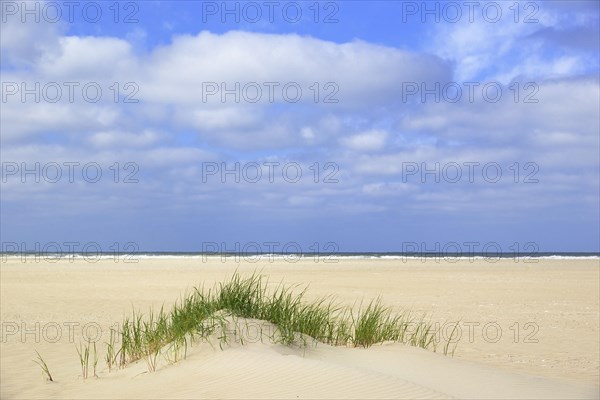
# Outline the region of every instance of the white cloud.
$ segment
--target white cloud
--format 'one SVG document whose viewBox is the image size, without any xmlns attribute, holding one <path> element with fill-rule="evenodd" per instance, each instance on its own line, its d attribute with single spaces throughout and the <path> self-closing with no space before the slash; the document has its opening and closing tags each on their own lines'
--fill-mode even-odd
<svg viewBox="0 0 600 400">
<path fill-rule="evenodd" d="M 264 116 L 262 112 L 253 109 L 249 107 L 239 107 L 224 105 L 222 107 L 205 109 L 206 108 L 183 105 L 175 111 L 175 119 L 179 124 L 190 126 L 202 131 L 217 131 L 253 128 L 259 126 L 263 120 Z"/>
<path fill-rule="evenodd" d="M 541 3 L 525 3 L 497 2 L 502 8 L 502 18 L 494 23 L 486 21 L 478 10 L 474 21 L 470 23 L 466 17 L 456 23 L 438 24 L 434 27 L 433 41 L 426 43 L 424 50 L 456 63 L 455 79 L 459 81 L 480 80 L 498 80 L 506 84 L 516 77 L 525 76 L 536 79 L 594 71 L 598 68 L 598 41 L 590 38 L 598 38 L 598 11 L 597 2 L 590 1 L 570 2 L 549 1 Z M 555 44 L 560 42 L 566 51 L 557 51 Z M 526 18 L 539 20 L 537 22 L 524 22 Z"/>
<path fill-rule="evenodd" d="M 54 53 L 56 49 L 60 48 L 59 42 L 61 34 L 66 30 L 66 26 L 61 23 L 54 23 L 46 22 L 43 18 L 37 24 L 33 18 L 27 18 L 25 23 L 22 22 L 20 12 L 17 12 L 13 15 L 9 15 L 7 2 L 2 5 L 3 13 L 3 20 L 0 24 L 0 43 L 2 62 L 6 65 L 14 65 L 22 67 L 27 67 L 36 64 L 41 56 Z M 14 6 L 18 8 L 24 5 L 24 2 L 14 2 Z M 7 8 L 3 8 L 6 4 Z"/>
<path fill-rule="evenodd" d="M 146 147 L 157 143 L 163 135 L 153 131 L 145 130 L 143 132 L 137 133 L 117 131 L 103 131 L 92 134 L 89 140 L 95 147 L 131 147 L 135 148 L 140 147 Z"/>
<path fill-rule="evenodd" d="M 308 143 L 313 143 L 315 138 L 315 134 L 313 129 L 310 127 L 303 127 L 300 132 L 301 137 Z"/>
<path fill-rule="evenodd" d="M 438 58 L 358 41 L 340 44 L 300 35 L 264 34 L 233 31 L 220 35 L 204 32 L 194 36 L 186 35 L 174 37 L 173 42 L 156 48 L 147 54 L 137 55 L 127 41 L 111 37 L 69 36 L 59 37 L 55 50 L 42 52 L 31 69 L 11 72 L 6 78 L 16 82 L 63 83 L 63 97 L 58 103 L 21 104 L 17 96 L 6 104 L 9 116 L 2 121 L 12 127 L 10 138 L 47 131 L 53 125 L 68 132 L 71 128 L 102 132 L 122 130 L 124 124 L 127 130 L 146 129 L 145 123 L 168 125 L 177 129 L 195 129 L 204 140 L 232 147 L 286 145 L 307 141 L 307 137 L 298 137 L 300 121 L 310 119 L 318 136 L 310 140 L 317 142 L 328 140 L 332 133 L 345 127 L 340 125 L 341 113 L 352 115 L 363 109 L 365 98 L 374 106 L 396 101 L 404 81 L 438 81 L 450 76 L 450 67 Z M 250 104 L 243 95 L 236 102 L 235 96 L 203 95 L 206 85 L 213 82 L 233 88 L 237 82 L 242 89 L 247 84 L 257 85 L 263 90 L 259 102 Z M 98 83 L 102 91 L 101 102 L 89 103 L 82 98 L 83 85 L 90 82 Z M 298 104 L 286 102 L 282 87 L 289 83 L 297 84 L 303 93 Z M 138 90 L 132 98 L 139 100 L 139 104 L 122 104 L 123 96 L 133 92 L 124 88 L 126 82 L 133 82 Z M 64 84 L 76 80 L 75 102 L 68 102 L 68 90 Z M 339 103 L 323 103 L 328 95 Z M 121 97 L 115 102 L 115 81 Z M 25 124 L 22 114 L 34 115 Z M 377 147 L 377 143 L 366 146 Z"/>
<path fill-rule="evenodd" d="M 368 195 L 373 196 L 396 196 L 411 192 L 415 189 L 410 184 L 398 182 L 379 182 L 377 183 L 373 183 L 367 184 L 362 187 L 362 192 Z"/>
<path fill-rule="evenodd" d="M 377 151 L 382 150 L 385 146 L 387 138 L 387 132 L 380 130 L 372 130 L 351 136 L 347 138 L 342 138 L 341 143 L 347 148 L 361 152 Z"/>
<path fill-rule="evenodd" d="M 203 99 L 202 93 L 203 85 L 225 82 L 228 89 L 233 88 L 238 81 L 242 87 L 249 83 L 256 83 L 263 91 L 260 103 L 269 103 L 272 98 L 278 103 L 284 102 L 282 91 L 284 85 L 291 82 L 299 84 L 302 90 L 302 102 L 314 102 L 315 94 L 314 82 L 319 84 L 318 104 L 323 102 L 327 94 L 333 94 L 335 87 L 324 88 L 329 81 L 335 83 L 340 91 L 334 96 L 345 106 L 361 102 L 368 97 L 374 103 L 394 95 L 403 81 L 418 81 L 448 78 L 449 67 L 436 57 L 408 52 L 358 41 L 340 44 L 297 35 L 264 34 L 233 31 L 220 35 L 204 32 L 194 36 L 180 36 L 175 38 L 172 44 L 156 49 L 144 62 L 142 84 L 146 99 L 157 102 L 196 103 L 207 101 L 217 105 L 223 100 L 220 95 L 214 95 Z M 275 82 L 274 97 L 269 97 L 269 86 L 264 83 Z"/>
<path fill-rule="evenodd" d="M 121 82 L 124 78 L 133 77 L 136 67 L 136 61 L 133 57 L 131 45 L 125 40 L 107 37 L 90 37 L 66 36 L 60 38 L 59 51 L 45 53 L 37 66 L 39 74 L 46 77 L 56 79 L 87 80 L 97 82 L 118 78 Z"/>
</svg>

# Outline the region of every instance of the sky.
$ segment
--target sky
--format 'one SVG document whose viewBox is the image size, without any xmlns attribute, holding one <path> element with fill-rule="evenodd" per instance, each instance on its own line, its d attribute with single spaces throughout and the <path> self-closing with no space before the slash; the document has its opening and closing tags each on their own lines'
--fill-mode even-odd
<svg viewBox="0 0 600 400">
<path fill-rule="evenodd" d="M 598 1 L 413 2 L 409 1 L 147 1 L 29 2 L 1 0 L 0 135 L 2 172 L 0 206 L 2 250 L 73 249 L 160 251 L 230 251 L 291 252 L 476 251 L 600 251 L 600 14 Z"/>
</svg>

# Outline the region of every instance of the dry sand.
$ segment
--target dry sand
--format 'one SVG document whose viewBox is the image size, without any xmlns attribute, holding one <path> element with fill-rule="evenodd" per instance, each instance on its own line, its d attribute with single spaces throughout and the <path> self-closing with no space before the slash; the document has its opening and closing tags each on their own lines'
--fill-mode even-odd
<svg viewBox="0 0 600 400">
<path fill-rule="evenodd" d="M 541 260 L 535 264 L 505 260 L 493 263 L 480 260 L 451 263 L 443 260 L 343 260 L 333 264 L 306 259 L 292 264 L 283 260 L 252 262 L 219 259 L 143 259 L 134 264 L 104 260 L 94 263 L 80 261 L 36 262 L 31 256 L 27 263 L 12 257 L 0 265 L 2 338 L 0 346 L 0 395 L 1 399 L 28 398 L 456 398 L 599 398 L 599 342 L 600 262 L 596 260 Z M 341 302 L 350 304 L 381 295 L 386 305 L 408 308 L 418 315 L 427 311 L 434 322 L 461 321 L 462 333 L 454 358 L 392 342 L 362 350 L 322 345 L 305 349 L 252 340 L 257 335 L 249 331 L 244 345 L 233 341 L 222 350 L 205 343 L 192 347 L 186 360 L 169 366 L 163 359 L 157 372 L 148 373 L 144 361 L 109 373 L 102 358 L 109 329 L 135 308 L 143 311 L 151 307 L 169 306 L 188 290 L 203 283 L 206 288 L 228 277 L 237 269 L 244 274 L 259 270 L 274 283 L 310 285 L 308 297 L 335 294 Z M 93 338 L 98 327 L 102 332 L 98 378 L 82 379 L 75 344 L 80 342 L 82 325 Z M 39 368 L 32 362 L 36 349 L 43 355 L 56 382 L 44 382 Z M 258 326 L 260 321 L 249 321 L 249 327 Z"/>
</svg>

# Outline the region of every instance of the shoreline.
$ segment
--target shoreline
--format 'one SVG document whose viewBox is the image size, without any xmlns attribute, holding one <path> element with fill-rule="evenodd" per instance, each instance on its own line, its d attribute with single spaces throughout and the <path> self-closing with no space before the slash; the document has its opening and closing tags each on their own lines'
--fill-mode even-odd
<svg viewBox="0 0 600 400">
<path fill-rule="evenodd" d="M 0 253 L 0 258 L 3 262 L 21 260 L 25 262 L 29 261 L 38 262 L 56 262 L 60 260 L 83 260 L 87 262 L 94 262 L 102 260 L 108 260 L 128 256 L 134 262 L 138 259 L 201 259 L 205 260 L 224 259 L 230 259 L 254 262 L 274 260 L 283 260 L 289 262 L 296 262 L 301 260 L 320 259 L 335 263 L 339 260 L 358 260 L 362 259 L 375 260 L 400 260 L 404 261 L 423 260 L 434 260 L 453 263 L 457 262 L 478 260 L 493 263 L 501 261 L 528 262 L 535 262 L 539 260 L 600 260 L 600 255 L 585 252 L 580 255 L 571 254 L 571 255 L 551 253 L 544 255 L 531 256 L 526 254 L 505 254 L 485 255 L 480 253 L 465 255 L 461 253 L 433 253 L 419 254 L 377 253 L 303 253 L 224 253 L 220 254 L 210 253 L 128 253 L 124 252 L 112 253 L 72 253 L 66 255 L 62 253 L 44 253 L 28 252 L 26 253 Z"/>
</svg>

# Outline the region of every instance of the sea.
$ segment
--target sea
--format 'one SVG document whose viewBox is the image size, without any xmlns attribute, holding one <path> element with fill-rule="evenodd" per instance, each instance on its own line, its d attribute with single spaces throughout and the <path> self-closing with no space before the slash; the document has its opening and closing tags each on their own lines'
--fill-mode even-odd
<svg viewBox="0 0 600 400">
<path fill-rule="evenodd" d="M 85 260 L 118 258 L 126 260 L 155 259 L 202 259 L 206 260 L 217 258 L 225 259 L 257 261 L 282 259 L 289 261 L 305 259 L 337 260 L 350 259 L 376 259 L 405 260 L 418 259 L 425 260 L 429 259 L 464 260 L 482 259 L 484 260 L 503 259 L 593 259 L 600 260 L 600 253 L 596 252 L 534 252 L 519 253 L 513 252 L 459 252 L 376 252 L 294 253 L 222 252 L 174 252 L 152 251 L 128 252 L 59 252 L 44 252 L 26 251 L 24 252 L 0 252 L 0 256 L 3 261 L 8 258 L 16 258 L 42 260 L 81 259 Z"/>
</svg>

